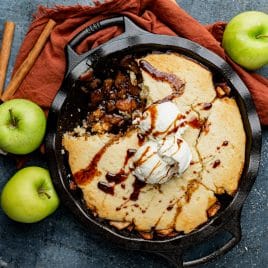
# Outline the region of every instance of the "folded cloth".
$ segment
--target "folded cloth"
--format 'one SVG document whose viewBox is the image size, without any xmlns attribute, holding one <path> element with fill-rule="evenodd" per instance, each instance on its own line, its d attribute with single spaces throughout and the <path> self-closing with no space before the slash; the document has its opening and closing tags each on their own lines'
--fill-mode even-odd
<svg viewBox="0 0 268 268">
<path fill-rule="evenodd" d="M 247 86 L 250 91 L 255 104 L 262 124 L 268 126 L 268 79 L 256 74 L 248 72 L 233 62 L 225 53 L 221 45 L 221 41 L 225 23 L 219 22 L 205 27 L 188 14 L 173 1 L 165 0 L 116 0 L 112 1 L 108 1 L 102 4 L 96 2 L 94 6 L 57 6 L 53 8 L 40 7 L 32 23 L 20 49 L 15 65 L 14 72 L 15 72 L 32 48 L 48 20 L 50 18 L 56 21 L 57 25 L 51 34 L 50 38 L 33 67 L 13 97 L 29 99 L 39 104 L 47 111 L 62 82 L 64 75 L 66 63 L 64 48 L 67 43 L 79 32 L 91 24 L 106 18 L 121 15 L 126 15 L 138 25 L 148 31 L 158 34 L 163 34 L 173 36 L 177 35 L 194 41 L 214 52 L 223 58 L 235 69 Z M 114 26 L 95 33 L 82 42 L 77 48 L 77 52 L 81 53 L 93 48 L 122 33 L 122 28 Z"/>
</svg>

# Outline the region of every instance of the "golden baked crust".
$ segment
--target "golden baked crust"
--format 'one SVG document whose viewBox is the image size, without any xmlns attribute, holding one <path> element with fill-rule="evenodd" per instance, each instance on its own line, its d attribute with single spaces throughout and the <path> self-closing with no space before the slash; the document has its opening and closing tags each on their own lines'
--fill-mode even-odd
<svg viewBox="0 0 268 268">
<path fill-rule="evenodd" d="M 75 137 L 67 133 L 63 136 L 63 146 L 69 153 L 69 164 L 73 174 L 87 168 L 94 157 L 106 144 L 110 143 L 101 156 L 96 167 L 98 171 L 91 179 L 85 182 L 77 182 L 83 193 L 86 204 L 97 216 L 111 221 L 111 225 L 120 229 L 132 227 L 139 231 L 147 233 L 153 229 L 161 235 L 172 235 L 173 231 L 188 233 L 207 221 L 209 216 L 216 213 L 219 208 L 215 194 L 227 193 L 233 195 L 236 191 L 244 164 L 245 146 L 246 140 L 241 117 L 235 100 L 227 97 L 223 98 L 217 98 L 212 79 L 211 72 L 199 64 L 178 54 L 152 54 L 144 58 L 159 70 L 175 74 L 185 81 L 184 94 L 172 100 L 185 113 L 189 122 L 199 122 L 202 126 L 189 123 L 189 127 L 181 137 L 189 144 L 192 154 L 192 163 L 182 176 L 176 177 L 162 185 L 154 185 L 146 184 L 141 188 L 137 199 L 133 198 L 134 187 L 136 179 L 129 170 L 131 157 L 127 165 L 124 164 L 128 149 L 139 149 L 139 143 L 136 129 L 131 129 L 123 137 L 109 134 Z M 165 97 L 171 93 L 172 89 L 168 83 L 155 80 L 145 72 L 142 72 L 144 86 L 143 93 L 147 98 L 149 104 Z M 108 172 L 117 173 L 123 168 L 127 176 L 125 180 L 113 186 L 113 194 L 100 190 L 99 183 L 107 183 L 106 175 Z M 204 104 L 210 103 L 209 109 L 204 109 Z"/>
<path fill-rule="evenodd" d="M 179 231 L 189 232 L 207 220 L 206 212 L 212 204 L 216 202 L 213 192 L 207 189 L 198 182 L 198 175 L 192 172 L 197 169 L 195 165 L 190 166 L 187 171 L 182 177 L 177 177 L 162 185 L 153 185 L 147 184 L 141 190 L 138 199 L 134 201 L 129 199 L 133 191 L 133 184 L 135 179 L 130 172 L 127 179 L 124 182 L 124 190 L 119 183 L 115 186 L 113 195 L 108 194 L 98 189 L 98 183 L 106 181 L 105 175 L 109 172 L 117 173 L 122 168 L 126 153 L 129 148 L 135 149 L 139 147 L 136 130 L 132 130 L 127 136 L 121 137 L 113 144 L 109 148 L 103 155 L 98 164 L 98 169 L 101 173 L 92 180 L 84 184 L 79 185 L 83 192 L 86 203 L 99 217 L 119 222 L 128 222 L 134 224 L 136 230 L 148 232 L 153 228 L 157 230 L 175 229 Z M 74 173 L 87 166 L 97 152 L 111 137 L 108 135 L 103 135 L 99 140 L 94 136 L 88 137 L 86 141 L 84 137 L 75 138 L 65 133 L 63 141 L 65 148 L 69 153 L 69 161 L 72 172 Z M 195 208 L 196 198 L 202 194 L 202 203 Z M 188 206 L 188 213 L 186 216 L 183 207 Z M 188 216 L 188 223 L 184 225 L 181 221 L 185 221 Z M 126 172 L 130 171 L 127 167 Z M 87 154 L 84 150 L 88 150 Z M 189 187 L 190 183 L 193 186 Z"/>
<path fill-rule="evenodd" d="M 216 96 L 216 94 L 212 78 L 212 73 L 204 67 L 196 62 L 176 53 L 172 54 L 153 54 L 149 55 L 144 58 L 157 69 L 164 72 L 171 73 L 176 75 L 185 82 L 184 93 L 177 99 L 176 103 L 182 112 L 186 112 L 190 107 L 194 107 L 204 114 L 208 114 L 206 110 L 202 110 L 199 104 L 212 102 Z M 144 88 L 147 89 L 148 93 L 147 99 L 150 104 L 167 96 L 173 92 L 170 86 L 167 82 L 158 81 L 151 77 L 149 74 L 142 70 Z"/>
<path fill-rule="evenodd" d="M 209 131 L 201 133 L 198 142 L 197 148 L 203 160 L 202 183 L 215 192 L 215 193 L 219 194 L 226 192 L 231 195 L 233 195 L 237 189 L 239 180 L 243 170 L 245 153 L 245 146 L 246 138 L 240 113 L 236 103 L 234 99 L 226 98 L 219 99 L 214 102 L 213 107 L 207 119 L 207 123 L 209 126 Z"/>
</svg>

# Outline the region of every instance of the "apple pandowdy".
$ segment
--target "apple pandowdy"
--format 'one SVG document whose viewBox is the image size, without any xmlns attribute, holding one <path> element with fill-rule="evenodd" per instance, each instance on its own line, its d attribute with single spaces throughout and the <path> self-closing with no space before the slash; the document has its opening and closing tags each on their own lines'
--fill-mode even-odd
<svg viewBox="0 0 268 268">
<path fill-rule="evenodd" d="M 106 63 L 98 69 L 90 70 L 80 77 L 81 89 L 88 93 L 89 103 L 88 114 L 82 125 L 65 134 L 62 141 L 64 149 L 68 152 L 69 162 L 74 180 L 71 184 L 71 189 L 81 188 L 85 204 L 94 215 L 106 220 L 113 226 L 121 230 L 137 231 L 144 239 L 151 239 L 155 236 L 174 236 L 181 232 L 188 233 L 205 223 L 221 209 L 221 195 L 235 195 L 244 164 L 246 138 L 239 109 L 228 85 L 223 81 L 216 81 L 211 71 L 197 62 L 177 53 L 169 52 L 154 52 L 149 54 L 107 59 Z M 138 150 L 147 143 L 149 138 L 154 142 L 160 135 L 165 142 L 165 134 L 180 131 L 180 136 L 177 140 L 177 147 L 183 146 L 182 140 L 188 144 L 192 159 L 184 172 L 174 174 L 170 180 L 161 184 L 151 184 L 136 177 L 133 170 L 143 164 L 144 157 L 158 159 L 153 172 L 166 161 L 171 161 L 168 166 L 174 170 L 174 163 L 165 156 L 167 152 L 161 151 L 162 159 L 156 156 L 156 149 L 151 155 L 146 147 L 139 158 L 137 154 Z M 158 123 L 155 105 L 170 102 L 177 107 L 180 114 L 176 120 L 181 123 L 168 126 L 166 133 L 156 133 L 153 129 L 153 125 Z M 150 112 L 149 122 L 151 127 L 141 133 L 139 123 Z"/>
</svg>

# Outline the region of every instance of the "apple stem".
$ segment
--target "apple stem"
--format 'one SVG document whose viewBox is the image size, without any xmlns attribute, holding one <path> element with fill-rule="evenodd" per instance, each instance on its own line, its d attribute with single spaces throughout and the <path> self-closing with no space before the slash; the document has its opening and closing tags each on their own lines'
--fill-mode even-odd
<svg viewBox="0 0 268 268">
<path fill-rule="evenodd" d="M 9 111 L 11 119 L 11 123 L 13 127 L 16 127 L 16 122 L 17 124 L 16 119 L 13 114 L 12 109 L 9 109 Z"/>
<path fill-rule="evenodd" d="M 262 34 L 256 36 L 257 39 L 261 38 L 265 37 L 263 38 L 268 38 L 268 35 L 260 35 Z"/>
<path fill-rule="evenodd" d="M 45 194 L 49 200 L 51 197 L 48 193 L 43 190 L 39 190 L 38 193 L 41 194 Z"/>
</svg>

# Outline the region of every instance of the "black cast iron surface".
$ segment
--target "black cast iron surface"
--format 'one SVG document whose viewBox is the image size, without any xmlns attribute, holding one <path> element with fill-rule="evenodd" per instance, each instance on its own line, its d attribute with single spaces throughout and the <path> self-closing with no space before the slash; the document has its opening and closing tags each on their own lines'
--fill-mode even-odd
<svg viewBox="0 0 268 268">
<path fill-rule="evenodd" d="M 133 253 L 131 253 L 117 249 L 113 249 L 98 238 L 91 234 L 85 234 L 84 230 L 74 222 L 69 213 L 62 208 L 54 215 L 43 222 L 36 225 L 26 226 L 10 222 L 0 213 L 0 220 L 1 224 L 0 231 L 1 238 L 0 243 L 0 266 L 6 263 L 17 264 L 20 266 L 50 266 L 53 264 L 67 266 L 84 266 L 87 264 L 102 267 L 113 265 L 118 267 L 127 265 L 133 267 L 138 266 L 145 261 L 148 266 L 166 266 L 167 264 L 162 260 L 152 256 L 148 256 L 143 253 L 139 253 L 140 258 L 135 258 Z M 262 240 L 255 240 L 248 244 L 242 244 L 244 240 L 231 252 L 217 262 L 219 266 L 228 265 L 240 267 L 240 263 L 249 264 L 256 264 L 261 268 L 267 261 L 267 257 L 265 254 L 265 243 L 267 243 L 267 237 L 265 231 L 265 226 L 267 223 L 267 211 L 262 210 L 261 201 L 267 208 L 267 202 L 265 198 L 266 191 L 259 198 L 255 198 L 252 203 L 247 203 L 244 211 L 246 216 L 242 218 L 242 225 L 249 227 L 244 235 L 247 240 L 247 235 L 251 234 L 256 237 L 260 237 Z M 0 162 L 1 172 L 0 184 L 3 185 L 7 178 L 13 172 L 11 159 L 1 158 Z M 261 169 L 260 175 L 254 187 L 258 187 L 258 181 L 261 177 L 261 189 L 266 190 L 265 183 L 264 169 Z M 261 246 L 259 251 L 254 253 L 250 253 L 250 247 L 258 242 Z M 208 244 L 196 250 L 196 256 L 207 251 Z M 213 244 L 222 244 L 224 236 L 220 236 Z M 23 242 L 23 252 L 27 246 L 27 255 L 22 255 L 20 249 Z M 34 163 L 43 165 L 43 161 L 34 160 Z M 266 157 L 263 161 L 267 162 L 267 147 L 262 154 L 266 153 Z M 261 217 L 255 217 L 251 219 L 254 214 L 260 214 L 263 212 Z M 256 255 L 260 253 L 263 250 L 262 258 L 257 258 Z M 253 199 L 256 192 L 256 188 L 253 189 Z M 267 130 L 264 134 L 267 143 Z M 252 228 L 252 221 L 255 221 L 254 228 Z M 253 259 L 247 256 L 256 256 Z M 246 209 L 251 204 L 251 209 Z M 8 166 L 3 169 L 4 164 Z M 110 260 L 111 256 L 115 259 Z M 243 254 L 239 257 L 243 252 L 248 254 Z M 198 5 L 202 4 L 201 0 Z M 73 256 L 68 257 L 69 254 Z"/>
</svg>

